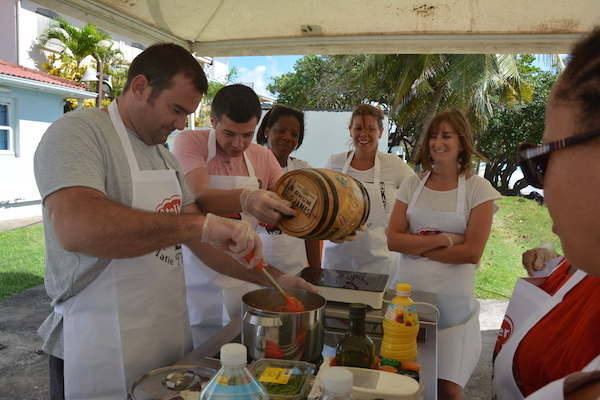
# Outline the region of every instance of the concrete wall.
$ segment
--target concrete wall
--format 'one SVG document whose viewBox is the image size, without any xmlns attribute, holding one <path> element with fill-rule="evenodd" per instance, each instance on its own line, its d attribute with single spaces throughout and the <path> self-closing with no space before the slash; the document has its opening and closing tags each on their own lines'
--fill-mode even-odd
<svg viewBox="0 0 600 400">
<path fill-rule="evenodd" d="M 292 156 L 310 163 L 314 168 L 319 168 L 326 162 L 330 155 L 345 152 L 351 150 L 351 140 L 348 128 L 350 123 L 351 111 L 305 111 L 305 137 L 302 145 L 299 149 L 292 153 Z M 387 152 L 388 132 L 388 121 L 384 119 L 384 130 L 382 137 L 379 141 L 379 151 Z"/>
</svg>

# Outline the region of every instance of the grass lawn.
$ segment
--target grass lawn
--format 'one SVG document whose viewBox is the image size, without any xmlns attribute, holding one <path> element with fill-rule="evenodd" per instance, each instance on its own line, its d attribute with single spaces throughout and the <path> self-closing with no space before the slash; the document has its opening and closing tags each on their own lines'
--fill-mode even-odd
<svg viewBox="0 0 600 400">
<path fill-rule="evenodd" d="M 527 275 L 521 265 L 521 256 L 522 252 L 546 240 L 552 241 L 560 254 L 561 253 L 560 242 L 551 230 L 551 221 L 546 207 L 540 206 L 534 201 L 518 197 L 505 197 L 499 203 L 500 209 L 495 215 L 490 237 L 476 276 L 476 296 L 480 298 L 504 300 L 510 298 L 517 277 Z M 45 254 L 44 249 L 43 226 L 37 225 L 0 233 L 0 299 L 7 297 L 43 283 Z"/>
<path fill-rule="evenodd" d="M 0 299 L 7 297 L 13 294 L 21 292 L 31 287 L 43 284 L 44 276 L 45 246 L 44 241 L 43 227 L 41 224 L 4 232 L 0 232 Z"/>
<path fill-rule="evenodd" d="M 482 258 L 480 267 L 477 271 L 475 293 L 478 298 L 509 299 L 517 278 L 527 275 L 521 263 L 521 256 L 524 251 L 534 247 L 544 241 L 551 241 L 560 255 L 562 251 L 559 239 L 551 230 L 552 224 L 547 208 L 539 205 L 534 201 L 519 197 L 505 197 L 498 202 L 500 209 L 495 215 L 489 240 Z"/>
</svg>

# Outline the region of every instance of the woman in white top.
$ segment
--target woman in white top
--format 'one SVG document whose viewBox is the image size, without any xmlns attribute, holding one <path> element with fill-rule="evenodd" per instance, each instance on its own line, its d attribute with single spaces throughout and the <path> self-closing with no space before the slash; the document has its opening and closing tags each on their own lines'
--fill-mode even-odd
<svg viewBox="0 0 600 400">
<path fill-rule="evenodd" d="M 388 250 L 385 231 L 394 204 L 393 195 L 404 179 L 415 174 L 399 156 L 378 151 L 378 140 L 382 137 L 384 115 L 381 109 L 367 104 L 361 104 L 354 111 L 348 128 L 354 147 L 353 151 L 332 155 L 323 167 L 350 175 L 364 185 L 369 194 L 371 207 L 368 219 L 365 224 L 366 230 L 358 233 L 358 240 L 351 242 L 335 243 L 331 241 L 324 242 L 322 264 L 324 268 L 383 274 L 390 275 L 389 284 L 395 275 L 397 254 Z"/>
<path fill-rule="evenodd" d="M 291 157 L 290 154 L 302 144 L 304 136 L 304 115 L 302 111 L 283 105 L 278 104 L 273 106 L 264 116 L 257 132 L 256 138 L 258 143 L 264 145 L 271 150 L 279 162 L 283 173 L 303 168 L 312 168 L 307 162 Z M 296 275 L 304 268 L 308 266 L 312 268 L 321 268 L 320 253 L 320 240 L 305 240 L 284 234 L 277 225 L 271 225 L 259 222 L 257 231 L 263 243 L 263 252 L 267 262 L 290 275 Z"/>
<path fill-rule="evenodd" d="M 400 187 L 388 228 L 388 244 L 390 249 L 401 253 L 395 283 L 402 282 L 412 284 L 412 290 L 436 293 L 440 313 L 438 343 L 438 395 L 441 400 L 462 398 L 461 388 L 466 384 L 479 358 L 481 350 L 481 340 L 478 317 L 480 305 L 474 295 L 475 270 L 477 269 L 491 229 L 493 215 L 497 208 L 495 200 L 502 198 L 488 181 L 471 173 L 473 155 L 483 159 L 474 149 L 469 123 L 461 111 L 455 109 L 438 113 L 428 126 L 419 150 L 415 158 L 415 164 L 421 164 L 426 172 L 406 179 Z"/>
</svg>

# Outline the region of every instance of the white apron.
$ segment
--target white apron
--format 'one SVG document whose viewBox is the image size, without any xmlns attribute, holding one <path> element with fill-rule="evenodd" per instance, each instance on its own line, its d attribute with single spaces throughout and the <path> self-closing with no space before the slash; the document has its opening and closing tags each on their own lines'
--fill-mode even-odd
<svg viewBox="0 0 600 400">
<path fill-rule="evenodd" d="M 259 222 L 258 224 L 257 231 L 263 243 L 263 251 L 265 258 L 269 265 L 273 265 L 278 269 L 290 275 L 295 275 L 308 266 L 307 259 L 306 249 L 304 240 L 283 233 L 278 226 Z M 288 156 L 287 163 L 287 167 L 282 169 L 283 173 L 289 172 L 295 170 L 292 159 Z"/>
<path fill-rule="evenodd" d="M 438 342 L 438 378 L 454 382 L 464 387 L 468 380 L 478 361 L 482 346 L 479 322 L 479 303 L 474 295 L 475 274 L 476 264 L 444 264 L 419 255 L 400 254 L 398 270 L 394 282 L 410 283 L 413 291 L 433 292 L 437 294 L 437 306 L 440 311 Z M 414 193 L 406 212 L 409 227 L 408 234 L 447 232 L 465 235 L 467 227 L 465 212 L 466 187 L 464 174 L 458 177 L 457 204 L 455 212 L 442 212 L 426 210 L 415 207 L 418 197 L 431 173 L 428 173 L 421 181 Z"/>
<path fill-rule="evenodd" d="M 55 311 L 63 315 L 64 347 L 65 398 L 74 400 L 87 399 L 125 399 L 134 380 L 153 369 L 174 364 L 192 349 L 184 290 L 184 277 L 180 246 L 173 246 L 142 256 L 125 259 L 113 259 L 99 276 L 89 286 L 73 297 L 55 307 Z M 140 171 L 127 133 L 119 115 L 117 105 L 114 101 L 109 108 L 110 117 L 121 141 L 130 166 L 133 192 L 132 207 L 153 212 L 181 212 L 181 189 L 174 170 L 154 170 Z M 155 146 L 159 155 L 162 146 Z"/>
<path fill-rule="evenodd" d="M 492 383 L 493 400 L 518 400 L 524 398 L 514 378 L 513 372 L 513 361 L 518 345 L 530 329 L 563 300 L 564 296 L 580 282 L 587 275 L 583 270 L 579 270 L 552 296 L 538 287 L 546 278 L 518 278 L 506 312 L 495 349 L 494 372 Z M 545 387 L 543 399 L 552 400 L 563 399 L 563 379 L 553 382 L 551 387 Z M 600 356 L 589 365 L 593 364 L 597 367 Z M 529 397 L 533 396 L 542 390 L 541 389 Z"/>
<path fill-rule="evenodd" d="M 396 264 L 397 254 L 388 250 L 385 232 L 392 208 L 387 213 L 384 204 L 387 198 L 392 198 L 392 193 L 385 193 L 385 186 L 380 177 L 380 161 L 377 153 L 373 168 L 374 174 L 373 183 L 367 183 L 361 182 L 367 191 L 370 199 L 370 211 L 369 216 L 365 224 L 367 228 L 366 232 L 358 232 L 359 240 L 337 244 L 330 241 L 324 241 L 322 264 L 323 268 L 390 275 L 389 283 L 391 288 L 396 271 Z M 346 174 L 354 155 L 353 151 L 347 159 L 341 172 Z"/>
<path fill-rule="evenodd" d="M 190 318 L 192 336 L 194 348 L 198 346 L 212 336 L 226 324 L 229 320 L 228 314 L 224 308 L 223 301 L 219 294 L 224 288 L 248 285 L 248 290 L 257 289 L 261 287 L 238 279 L 232 278 L 214 271 L 197 258 L 187 247 L 183 245 L 183 255 L 185 270 L 186 295 Z M 210 188 L 226 190 L 250 188 L 248 189 L 258 189 L 259 185 L 252 164 L 244 151 L 243 155 L 250 176 L 231 176 L 209 175 Z M 209 135 L 208 143 L 209 155 L 206 162 L 210 161 L 216 153 L 216 133 L 213 128 Z M 234 217 L 247 220 L 256 228 L 257 222 L 255 218 L 248 214 L 240 213 Z"/>
</svg>

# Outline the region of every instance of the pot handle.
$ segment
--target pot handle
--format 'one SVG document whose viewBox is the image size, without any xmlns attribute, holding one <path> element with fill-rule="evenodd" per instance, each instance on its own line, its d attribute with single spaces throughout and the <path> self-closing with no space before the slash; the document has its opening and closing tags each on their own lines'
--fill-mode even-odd
<svg viewBox="0 0 600 400">
<path fill-rule="evenodd" d="M 267 327 L 277 327 L 282 326 L 282 322 L 280 318 L 276 316 L 272 317 L 265 316 L 261 316 L 254 314 L 250 311 L 246 311 L 243 320 L 251 325 Z"/>
</svg>

